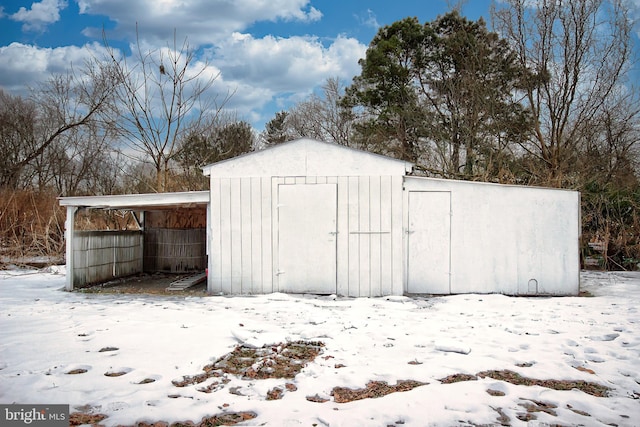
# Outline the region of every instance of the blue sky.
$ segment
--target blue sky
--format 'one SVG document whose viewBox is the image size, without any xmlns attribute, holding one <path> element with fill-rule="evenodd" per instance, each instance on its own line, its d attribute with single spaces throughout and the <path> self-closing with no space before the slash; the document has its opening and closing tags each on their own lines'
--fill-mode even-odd
<svg viewBox="0 0 640 427">
<path fill-rule="evenodd" d="M 110 45 L 127 50 L 135 38 L 137 24 L 140 39 L 144 46 L 155 49 L 164 47 L 173 40 L 174 29 L 179 40 L 187 38 L 191 46 L 198 49 L 198 60 L 208 64 L 211 73 L 219 75 L 209 95 L 235 93 L 226 106 L 260 132 L 275 113 L 308 96 L 329 78 L 338 77 L 347 83 L 360 72 L 358 61 L 364 54 L 369 43 L 379 28 L 408 16 L 416 16 L 423 22 L 430 21 L 449 10 L 456 0 L 202 0 L 1 0 L 0 9 L 0 89 L 25 96 L 29 87 L 33 87 L 54 73 L 63 73 L 71 65 L 78 66 L 87 58 L 103 54 L 102 33 L 104 28 Z M 463 0 L 463 15 L 474 20 L 482 16 L 488 23 L 491 0 Z"/>
<path fill-rule="evenodd" d="M 126 50 L 135 37 L 136 22 L 141 40 L 151 48 L 162 48 L 172 41 L 175 29 L 179 40 L 186 37 L 192 47 L 197 47 L 200 60 L 207 61 L 213 72 L 220 73 L 212 89 L 221 93 L 234 92 L 233 96 L 226 106 L 260 131 L 276 112 L 306 97 L 324 83 L 327 78 L 338 77 L 348 83 L 360 70 L 357 62 L 380 26 L 384 26 L 408 16 L 416 16 L 423 22 L 432 20 L 446 12 L 454 1 L 440 0 L 373 0 L 232 0 L 44 0 L 36 1 L 10 0 L 0 3 L 0 89 L 25 96 L 29 87 L 34 87 L 53 73 L 63 73 L 72 63 L 76 66 L 92 55 L 99 55 L 102 48 L 102 32 L 104 28 L 111 45 Z M 490 0 L 468 1 L 463 11 L 471 19 L 488 18 Z"/>
</svg>

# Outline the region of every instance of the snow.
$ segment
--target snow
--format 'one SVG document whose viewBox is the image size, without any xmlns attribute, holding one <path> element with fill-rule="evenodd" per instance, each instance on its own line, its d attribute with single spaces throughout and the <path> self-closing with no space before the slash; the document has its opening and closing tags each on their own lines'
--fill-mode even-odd
<svg viewBox="0 0 640 427">
<path fill-rule="evenodd" d="M 500 410 L 513 426 L 554 424 L 599 426 L 604 425 L 632 426 L 640 424 L 640 272 L 582 272 L 582 288 L 594 297 L 530 298 L 472 294 L 429 298 L 348 298 L 275 294 L 256 296 L 219 296 L 201 297 L 71 293 L 64 291 L 64 266 L 41 270 L 0 271 L 0 403 L 70 404 L 72 412 L 82 409 L 107 415 L 104 426 L 131 425 L 138 421 L 199 421 L 204 417 L 226 412 L 253 411 L 258 416 L 243 425 L 294 426 L 376 426 L 397 425 L 412 426 L 499 425 Z M 230 375 L 231 381 L 210 394 L 196 390 L 214 381 L 178 388 L 171 381 L 201 373 L 204 366 L 233 350 L 240 342 L 255 346 L 298 340 L 322 341 L 325 345 L 322 353 L 293 379 L 244 380 Z M 439 380 L 454 374 L 476 374 L 485 370 L 512 370 L 527 378 L 589 381 L 612 388 L 608 397 L 597 397 L 578 390 L 559 391 L 539 386 L 516 385 L 488 377 L 444 385 Z M 336 403 L 330 394 L 334 387 L 363 388 L 370 381 L 386 381 L 390 386 L 403 379 L 429 383 L 409 391 L 345 403 Z M 517 418 L 532 401 L 555 405 L 555 415 L 535 411 L 536 420 L 528 423 Z M 265 400 L 268 390 L 292 382 L 298 390 L 285 392 L 282 400 Z M 306 397 L 316 395 L 330 400 L 322 403 L 308 401 Z M 85 369 L 86 373 L 70 375 L 72 369 Z M 116 372 L 125 373 L 114 378 L 104 374 Z M 487 389 L 503 393 L 489 395 Z"/>
</svg>

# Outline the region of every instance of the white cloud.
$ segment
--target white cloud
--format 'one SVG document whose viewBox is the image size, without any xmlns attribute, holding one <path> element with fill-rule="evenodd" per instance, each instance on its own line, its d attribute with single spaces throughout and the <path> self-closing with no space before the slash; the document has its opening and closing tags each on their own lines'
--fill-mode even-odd
<svg viewBox="0 0 640 427">
<path fill-rule="evenodd" d="M 256 38 L 250 35 L 236 32 L 207 53 L 211 60 L 221 71 L 221 76 L 213 87 L 218 90 L 235 92 L 227 107 L 237 110 L 242 116 L 250 117 L 252 121 L 257 121 L 258 113 L 265 105 L 274 102 L 281 108 L 286 108 L 289 104 L 303 99 L 310 94 L 312 90 L 325 82 L 327 78 L 334 77 L 350 79 L 361 71 L 357 62 L 365 53 L 367 47 L 355 39 L 339 36 L 326 47 L 317 37 L 298 37 L 282 38 L 271 36 Z M 260 116 L 262 120 L 271 118 Z"/>
<path fill-rule="evenodd" d="M 348 80 L 359 72 L 358 59 L 364 56 L 367 47 L 355 39 L 340 36 L 333 40 L 326 47 L 317 37 L 298 37 L 282 38 L 271 36 L 256 39 L 252 35 L 235 32 L 218 46 L 205 51 L 204 57 L 210 62 L 209 69 L 220 70 L 220 75 L 209 92 L 209 96 L 222 100 L 228 94 L 234 94 L 225 107 L 238 113 L 240 117 L 253 123 L 263 122 L 271 118 L 272 112 L 262 111 L 268 104 L 276 105 L 281 109 L 287 108 L 291 103 L 304 99 L 316 88 L 325 82 L 327 78 L 338 77 Z M 202 69 L 199 64 L 194 68 Z"/>
<path fill-rule="evenodd" d="M 163 44 L 172 39 L 174 31 L 179 35 L 188 34 L 190 42 L 195 46 L 215 44 L 235 31 L 242 31 L 258 21 L 294 21 L 309 22 L 319 20 L 322 16 L 321 11 L 309 5 L 309 0 L 188 0 L 181 1 L 169 0 L 78 0 L 80 14 L 98 14 L 108 16 L 118 24 L 111 34 L 123 38 L 132 39 L 138 26 L 139 36 L 155 44 Z M 84 35 L 101 37 L 102 28 L 87 28 Z"/>
<path fill-rule="evenodd" d="M 370 27 L 376 29 L 380 28 L 380 24 L 378 23 L 377 18 L 375 14 L 371 9 L 367 9 L 367 13 L 366 16 L 358 16 L 356 17 L 359 22 L 360 22 L 365 26 Z"/>
<path fill-rule="evenodd" d="M 261 111 L 269 105 L 280 104 L 284 106 L 305 97 L 329 78 L 336 77 L 348 80 L 361 71 L 357 62 L 365 53 L 367 47 L 354 38 L 339 35 L 334 39 L 322 39 L 312 36 L 294 36 L 286 38 L 273 36 L 255 37 L 244 31 L 258 21 L 287 21 L 308 22 L 321 19 L 322 12 L 310 5 L 309 0 L 104 0 L 78 0 L 80 13 L 105 15 L 117 25 L 109 37 L 127 42 L 135 40 L 136 24 L 139 28 L 140 42 L 143 50 L 167 49 L 167 42 L 172 42 L 175 32 L 179 49 L 186 35 L 191 48 L 206 47 L 197 51 L 198 57 L 193 64 L 195 71 L 207 64 L 206 74 L 218 76 L 208 95 L 220 101 L 228 94 L 234 94 L 225 107 L 237 111 L 240 117 L 255 123 L 272 113 Z M 53 73 L 64 73 L 71 63 L 78 66 L 92 55 L 100 58 L 104 49 L 100 42 L 82 47 L 41 48 L 36 46 L 16 43 L 0 48 L 0 86 L 15 93 L 26 94 L 27 88 L 47 79 Z M 102 40 L 102 28 L 84 30 L 86 36 L 95 35 L 97 40 Z"/>
<path fill-rule="evenodd" d="M 323 82 L 326 78 L 334 76 L 351 78 L 358 70 L 357 60 L 364 55 L 367 47 L 354 39 L 339 36 L 326 48 L 317 37 L 301 37 L 279 38 L 272 36 L 261 38 L 255 38 L 247 34 L 235 33 L 221 44 L 216 50 L 215 60 L 224 75 L 238 81 L 251 82 L 255 85 L 265 86 L 279 92 L 295 92 L 309 89 Z"/>
<path fill-rule="evenodd" d="M 40 2 L 33 2 L 30 9 L 26 9 L 25 7 L 21 7 L 18 11 L 10 16 L 11 19 L 18 22 L 23 22 L 23 31 L 41 31 L 49 24 L 56 22 L 60 19 L 60 11 L 67 7 L 67 2 L 64 0 L 43 0 Z"/>
<path fill-rule="evenodd" d="M 82 47 L 69 46 L 54 48 L 42 48 L 15 42 L 7 46 L 0 46 L 0 74 L 2 78 L 2 87 L 15 93 L 25 95 L 29 86 L 33 86 L 48 79 L 52 73 L 65 73 L 72 67 L 81 67 L 86 61 L 94 56 L 99 55 L 103 48 L 98 44 L 89 44 Z"/>
</svg>

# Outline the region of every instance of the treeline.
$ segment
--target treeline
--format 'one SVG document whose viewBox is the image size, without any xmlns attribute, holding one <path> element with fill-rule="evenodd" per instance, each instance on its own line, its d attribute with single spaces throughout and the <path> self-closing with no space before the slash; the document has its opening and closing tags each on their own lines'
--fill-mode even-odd
<svg viewBox="0 0 640 427">
<path fill-rule="evenodd" d="M 640 189 L 638 180 L 640 169 L 640 101 L 630 73 L 634 61 L 631 22 L 623 1 L 588 0 L 576 2 L 526 2 L 514 0 L 500 2 L 492 12 L 495 31 L 490 31 L 483 20 L 471 21 L 454 11 L 425 24 L 414 18 L 407 18 L 380 29 L 360 62 L 362 72 L 348 86 L 335 79 L 329 80 L 321 92 L 287 110 L 279 112 L 267 125 L 262 137 L 271 144 L 301 137 L 317 138 L 400 158 L 415 163 L 417 174 L 446 178 L 573 189 L 582 192 L 582 254 L 606 268 L 637 269 L 640 262 Z"/>
<path fill-rule="evenodd" d="M 380 28 L 360 62 L 361 73 L 346 83 L 336 78 L 327 80 L 320 91 L 274 116 L 259 133 L 224 108 L 232 93 L 220 99 L 206 96 L 218 77 L 209 73 L 208 64 L 196 64 L 193 51 L 186 42 L 153 51 L 134 50 L 134 56 L 125 61 L 117 51 L 106 45 L 107 55 L 63 76 L 53 76 L 25 98 L 0 92 L 0 151 L 6 155 L 0 159 L 0 231 L 4 253 L 60 253 L 62 246 L 62 214 L 55 200 L 58 196 L 199 190 L 208 186 L 201 172 L 201 166 L 267 146 L 302 137 L 330 141 L 406 160 L 416 164 L 415 173 L 425 176 L 574 189 L 582 192 L 583 256 L 605 247 L 600 263 L 605 268 L 635 269 L 640 262 L 639 173 L 640 104 L 631 74 L 634 49 L 631 22 L 624 0 L 587 0 L 576 2 L 526 2 L 511 0 L 498 3 L 492 11 L 493 30 L 483 20 L 471 21 L 454 11 L 427 23 L 411 17 Z"/>
</svg>

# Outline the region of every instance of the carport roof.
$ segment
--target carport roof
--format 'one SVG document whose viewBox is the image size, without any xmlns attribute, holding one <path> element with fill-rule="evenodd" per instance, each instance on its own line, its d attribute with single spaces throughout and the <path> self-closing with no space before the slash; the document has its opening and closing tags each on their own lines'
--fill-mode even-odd
<svg viewBox="0 0 640 427">
<path fill-rule="evenodd" d="M 206 206 L 210 200 L 210 195 L 209 191 L 194 191 L 190 192 L 158 193 L 94 196 L 59 197 L 60 206 L 72 206 L 85 208 L 106 209 L 120 209 L 143 210 L 161 209 L 184 208 L 190 208 L 198 206 Z"/>
</svg>

